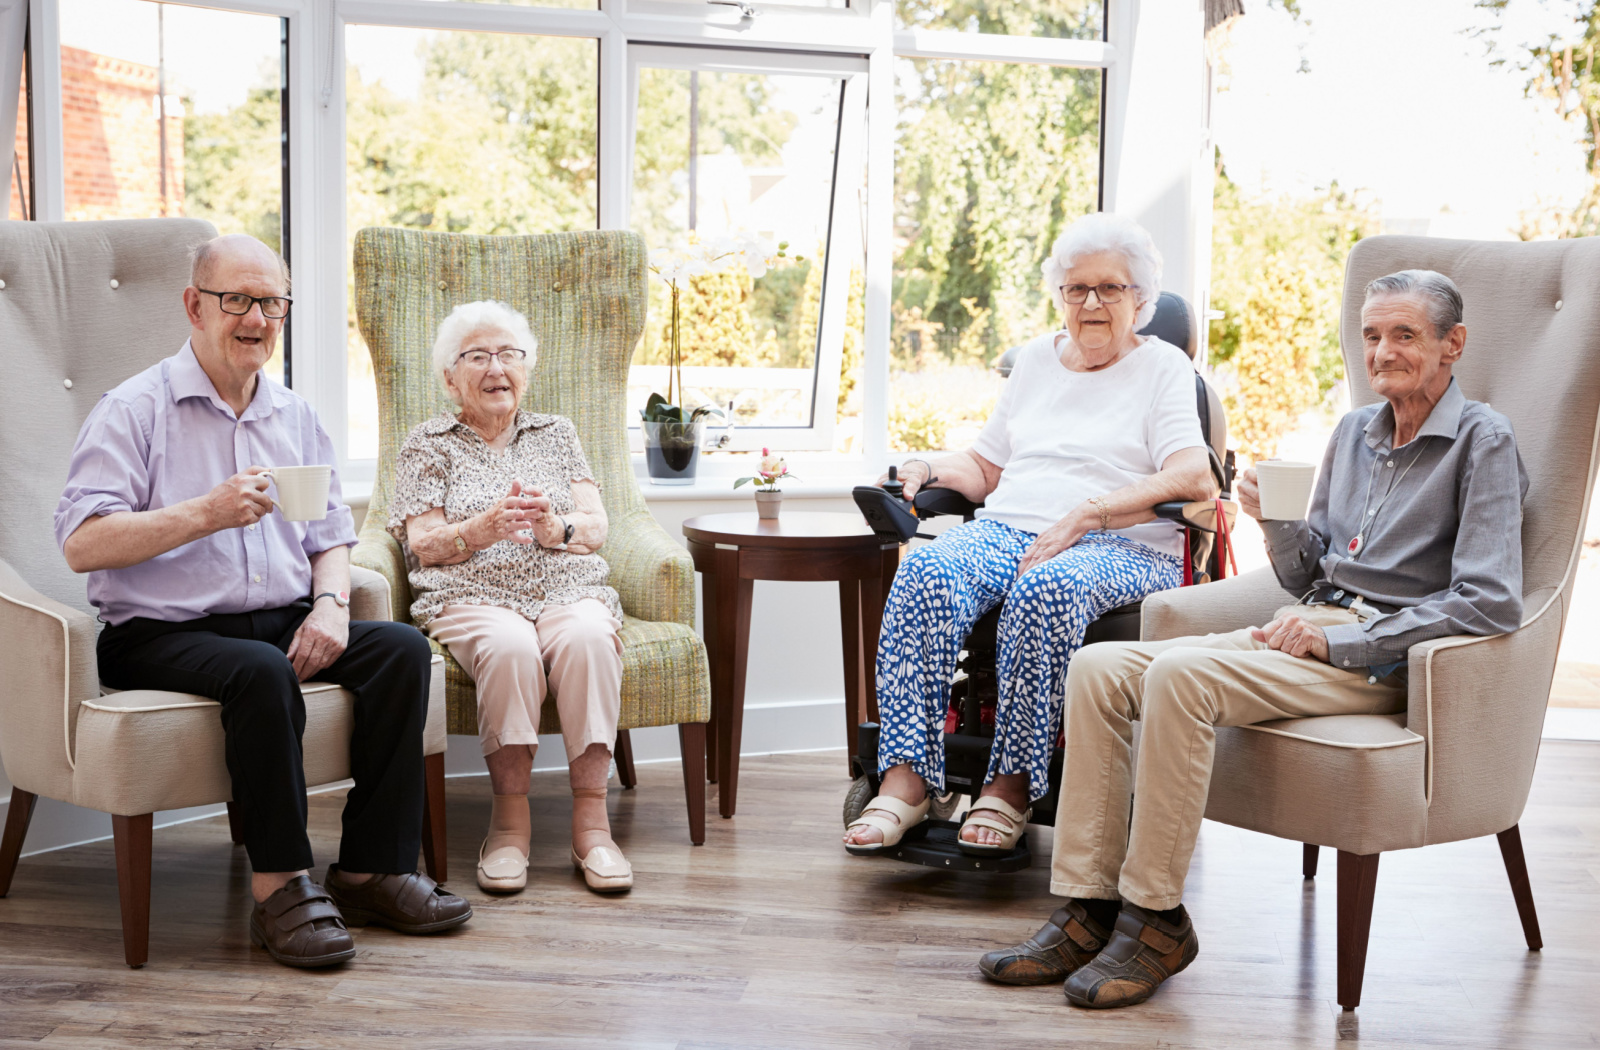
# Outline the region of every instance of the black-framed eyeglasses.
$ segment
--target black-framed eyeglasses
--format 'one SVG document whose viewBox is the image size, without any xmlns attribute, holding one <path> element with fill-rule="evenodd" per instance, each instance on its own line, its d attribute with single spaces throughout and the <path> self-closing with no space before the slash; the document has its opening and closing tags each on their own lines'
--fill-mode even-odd
<svg viewBox="0 0 1600 1050">
<path fill-rule="evenodd" d="M 220 308 L 224 313 L 237 316 L 247 315 L 253 306 L 260 304 L 262 315 L 268 319 L 282 319 L 286 317 L 292 304 L 292 298 L 285 296 L 271 296 L 257 297 L 235 292 L 218 292 L 196 287 L 198 292 L 218 296 Z"/>
<path fill-rule="evenodd" d="M 1085 303 L 1090 291 L 1094 292 L 1099 302 L 1110 305 L 1120 302 L 1128 291 L 1139 286 L 1129 284 L 1109 283 L 1103 283 L 1096 285 L 1072 284 L 1060 286 L 1066 303 L 1077 305 Z"/>
<path fill-rule="evenodd" d="M 457 364 L 464 362 L 474 368 L 487 368 L 491 357 L 497 358 L 503 368 L 519 367 L 525 362 L 527 355 L 526 351 L 518 348 L 508 348 L 493 352 L 479 349 L 461 352 L 456 359 Z"/>
</svg>

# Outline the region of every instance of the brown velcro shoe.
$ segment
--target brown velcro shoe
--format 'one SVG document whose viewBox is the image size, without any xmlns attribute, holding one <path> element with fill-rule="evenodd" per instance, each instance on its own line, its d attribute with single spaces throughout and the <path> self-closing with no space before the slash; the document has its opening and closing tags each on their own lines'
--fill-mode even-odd
<svg viewBox="0 0 1600 1050">
<path fill-rule="evenodd" d="M 1133 1005 L 1145 1001 L 1168 978 L 1186 968 L 1198 954 L 1198 941 L 1189 913 L 1180 907 L 1180 922 L 1168 923 L 1152 912 L 1125 902 L 1109 943 L 1096 957 L 1067 980 L 1064 993 L 1071 1004 L 1085 1008 L 1104 1009 Z"/>
<path fill-rule="evenodd" d="M 338 908 L 325 890 L 305 874 L 294 878 L 252 909 L 249 925 L 252 942 L 265 948 L 273 959 L 286 965 L 308 968 L 336 965 L 354 957 L 356 947 Z"/>
<path fill-rule="evenodd" d="M 463 899 L 442 889 L 428 876 L 419 872 L 404 874 L 377 874 L 358 886 L 344 881 L 336 863 L 329 867 L 325 882 L 329 893 L 342 911 L 346 920 L 351 926 L 379 925 L 407 934 L 427 934 L 441 932 L 463 924 L 473 916 L 471 906 Z"/>
<path fill-rule="evenodd" d="M 1019 945 L 986 953 L 979 961 L 980 970 L 992 980 L 1011 985 L 1039 985 L 1062 981 L 1094 958 L 1111 938 L 1111 932 L 1095 921 L 1079 901 L 1070 900 L 1062 907 L 1057 909 L 1043 927 L 1031 938 Z"/>
</svg>

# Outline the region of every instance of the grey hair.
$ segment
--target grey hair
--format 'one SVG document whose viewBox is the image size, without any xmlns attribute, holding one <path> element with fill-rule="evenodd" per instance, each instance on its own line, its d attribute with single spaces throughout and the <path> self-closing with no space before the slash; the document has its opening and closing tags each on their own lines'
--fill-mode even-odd
<svg viewBox="0 0 1600 1050">
<path fill-rule="evenodd" d="M 1457 325 L 1462 323 L 1464 312 L 1463 297 L 1457 285 L 1447 276 L 1432 270 L 1409 269 L 1379 277 L 1368 283 L 1365 289 L 1364 303 L 1383 295 L 1416 295 L 1424 298 L 1429 317 L 1434 326 L 1436 338 L 1444 338 Z"/>
<path fill-rule="evenodd" d="M 1103 252 L 1117 252 L 1126 260 L 1132 282 L 1144 298 L 1136 315 L 1135 330 L 1142 328 L 1153 318 L 1160 292 L 1163 259 L 1150 234 L 1142 226 L 1123 216 L 1104 212 L 1089 214 L 1077 220 L 1058 237 L 1042 267 L 1044 283 L 1058 310 L 1065 312 L 1066 306 L 1061 289 L 1067 271 L 1081 256 Z"/>
<path fill-rule="evenodd" d="M 485 300 L 457 305 L 440 325 L 432 350 L 433 367 L 438 378 L 448 393 L 447 375 L 454 366 L 456 355 L 471 336 L 483 331 L 500 330 L 510 334 L 517 346 L 527 352 L 526 368 L 531 371 L 537 359 L 537 342 L 524 315 L 501 301 Z"/>
</svg>

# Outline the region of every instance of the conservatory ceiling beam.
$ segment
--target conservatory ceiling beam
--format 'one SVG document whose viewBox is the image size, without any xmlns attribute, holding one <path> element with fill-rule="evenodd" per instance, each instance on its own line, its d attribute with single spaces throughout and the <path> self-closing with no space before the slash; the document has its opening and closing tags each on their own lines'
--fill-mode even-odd
<svg viewBox="0 0 1600 1050">
<path fill-rule="evenodd" d="M 1111 65 L 1115 56 L 1115 47 L 1100 41 L 1034 37 L 1014 37 L 933 30 L 913 30 L 895 32 L 894 51 L 901 57 L 979 61 L 1007 61 L 1081 68 L 1105 68 Z"/>
<path fill-rule="evenodd" d="M 436 0 L 340 0 L 337 7 L 339 17 L 347 23 L 474 31 L 523 33 L 540 35 L 597 38 L 615 26 L 613 20 L 603 12 L 516 6 L 481 2 L 440 2 Z"/>
</svg>

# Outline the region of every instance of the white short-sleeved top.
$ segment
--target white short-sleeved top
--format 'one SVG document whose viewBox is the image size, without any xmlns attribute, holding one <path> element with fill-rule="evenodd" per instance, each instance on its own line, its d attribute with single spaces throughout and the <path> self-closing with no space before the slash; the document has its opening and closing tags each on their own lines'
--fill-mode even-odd
<svg viewBox="0 0 1600 1050">
<path fill-rule="evenodd" d="M 1003 469 L 998 485 L 978 514 L 1035 534 L 1044 531 L 1089 497 L 1102 496 L 1157 473 L 1167 458 L 1183 449 L 1204 446 L 1197 409 L 1193 366 L 1181 350 L 1153 336 L 1104 371 L 1069 371 L 1059 359 L 1068 334 L 1056 331 L 1025 343 L 995 409 L 974 444 L 973 451 Z M 1176 525 L 1158 521 L 1115 531 L 1164 553 L 1182 558 L 1182 538 Z"/>
</svg>

